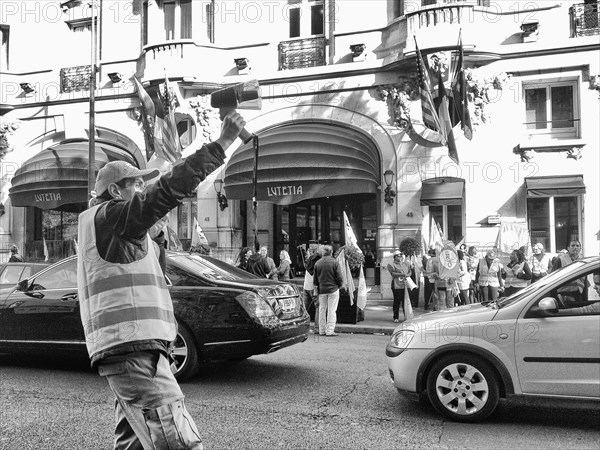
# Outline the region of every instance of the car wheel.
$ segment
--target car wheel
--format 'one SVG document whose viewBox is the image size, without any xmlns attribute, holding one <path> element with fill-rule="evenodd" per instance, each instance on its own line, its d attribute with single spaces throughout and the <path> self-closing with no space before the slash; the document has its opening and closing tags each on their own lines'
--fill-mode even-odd
<svg viewBox="0 0 600 450">
<path fill-rule="evenodd" d="M 481 358 L 473 355 L 450 355 L 440 359 L 432 366 L 427 378 L 427 393 L 430 401 L 437 411 L 454 421 L 465 422 L 475 422 L 485 419 L 494 411 L 497 406 L 499 398 L 499 385 L 497 376 L 489 364 Z"/>
<path fill-rule="evenodd" d="M 192 334 L 185 325 L 178 323 L 176 339 L 171 343 L 170 350 L 170 355 L 172 360 L 171 369 L 176 379 L 181 381 L 196 374 L 199 368 L 198 355 L 198 349 Z"/>
</svg>

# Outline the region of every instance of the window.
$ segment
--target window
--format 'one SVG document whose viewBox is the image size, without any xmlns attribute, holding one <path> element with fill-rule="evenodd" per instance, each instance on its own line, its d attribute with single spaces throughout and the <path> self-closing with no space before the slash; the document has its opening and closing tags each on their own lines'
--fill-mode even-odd
<svg viewBox="0 0 600 450">
<path fill-rule="evenodd" d="M 525 179 L 527 191 L 527 215 L 528 227 L 531 235 L 532 245 L 539 242 L 544 245 L 546 251 L 554 253 L 566 248 L 571 240 L 580 240 L 582 223 L 582 195 L 586 193 L 582 175 L 573 175 L 571 176 L 559 176 L 529 177 Z"/>
<path fill-rule="evenodd" d="M 393 19 L 395 19 L 404 15 L 404 0 L 395 0 L 393 3 Z"/>
<path fill-rule="evenodd" d="M 163 20 L 166 40 L 187 39 L 192 38 L 192 5 L 191 0 L 164 0 L 162 4 L 163 16 Z"/>
<path fill-rule="evenodd" d="M 289 38 L 313 36 L 323 35 L 324 31 L 324 4 L 323 0 L 288 0 L 289 30 Z"/>
<path fill-rule="evenodd" d="M 529 135 L 545 135 L 554 138 L 579 138 L 578 102 L 577 81 L 546 83 L 524 83 L 525 113 L 525 127 Z"/>
<path fill-rule="evenodd" d="M 566 196 L 564 197 L 528 198 L 527 203 L 528 226 L 531 234 L 532 243 L 541 242 L 548 252 L 557 252 L 562 249 L 566 249 L 571 240 L 580 239 L 580 227 L 581 211 L 580 196 Z"/>
<path fill-rule="evenodd" d="M 189 244 L 191 243 L 192 231 L 194 223 L 194 220 L 197 216 L 197 197 L 186 199 L 178 208 L 178 219 L 177 221 L 178 225 L 177 236 L 181 241 L 185 250 L 189 249 Z"/>
<path fill-rule="evenodd" d="M 439 205 L 437 206 L 429 206 L 429 211 L 431 219 L 441 227 L 441 230 L 447 238 L 457 244 L 464 238 L 463 225 L 463 210 L 462 205 Z"/>
<path fill-rule="evenodd" d="M 69 289 L 77 286 L 77 272 L 76 259 L 72 259 L 54 267 L 50 270 L 37 277 L 33 282 L 32 289 L 37 290 L 62 289 Z"/>
<path fill-rule="evenodd" d="M 5 71 L 9 69 L 9 26 L 0 26 L 1 39 L 0 62 L 0 71 Z"/>
</svg>

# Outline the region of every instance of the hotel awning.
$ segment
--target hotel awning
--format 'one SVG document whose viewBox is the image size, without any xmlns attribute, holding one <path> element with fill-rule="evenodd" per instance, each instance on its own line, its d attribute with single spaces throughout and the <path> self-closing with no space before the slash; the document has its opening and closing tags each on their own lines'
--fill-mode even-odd
<svg viewBox="0 0 600 450">
<path fill-rule="evenodd" d="M 572 196 L 583 194 L 585 193 L 585 185 L 583 181 L 583 175 L 573 175 L 569 176 L 555 176 L 533 177 L 524 178 L 527 190 L 527 196 L 532 197 Z"/>
<path fill-rule="evenodd" d="M 16 172 L 11 181 L 12 186 L 9 190 L 9 195 L 13 206 L 24 207 L 33 206 L 43 209 L 55 209 L 67 211 L 79 211 L 83 209 L 81 204 L 87 204 L 88 196 L 88 154 L 89 141 L 81 139 L 64 141 L 40 152 L 25 162 Z M 117 159 L 122 159 L 136 165 L 132 157 L 121 149 L 109 143 L 96 142 L 95 162 L 96 172 L 108 162 Z"/>
<path fill-rule="evenodd" d="M 311 122 L 295 122 L 267 130 L 259 134 L 259 151 L 257 177 L 257 200 L 283 205 L 296 203 L 303 200 L 329 196 L 366 193 L 377 193 L 377 189 L 380 184 L 380 173 L 379 150 L 369 136 L 355 129 L 331 124 Z M 241 147 L 232 155 L 225 170 L 225 194 L 229 199 L 251 200 L 253 191 L 254 148 L 251 142 Z"/>
<path fill-rule="evenodd" d="M 450 177 L 438 177 L 432 179 L 424 180 L 422 184 L 422 189 L 420 201 L 421 205 L 433 206 L 448 205 L 461 205 L 464 201 L 464 180 L 462 179 Z"/>
</svg>

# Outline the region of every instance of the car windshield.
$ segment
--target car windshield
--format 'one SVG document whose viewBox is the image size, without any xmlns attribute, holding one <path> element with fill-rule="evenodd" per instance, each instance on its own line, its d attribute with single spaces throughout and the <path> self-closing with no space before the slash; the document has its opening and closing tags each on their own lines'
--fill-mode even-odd
<svg viewBox="0 0 600 450">
<path fill-rule="evenodd" d="M 193 273 L 212 280 L 231 281 L 238 281 L 256 277 L 249 273 L 234 266 L 212 258 L 207 258 L 193 254 L 176 254 L 169 257 L 170 261 L 186 271 Z"/>
<path fill-rule="evenodd" d="M 583 266 L 586 263 L 582 261 L 576 261 L 540 279 L 534 283 L 515 293 L 510 296 L 501 298 L 496 301 L 496 305 L 500 308 L 511 304 L 549 284 L 552 283 L 558 279 L 568 277 L 573 272 Z"/>
</svg>

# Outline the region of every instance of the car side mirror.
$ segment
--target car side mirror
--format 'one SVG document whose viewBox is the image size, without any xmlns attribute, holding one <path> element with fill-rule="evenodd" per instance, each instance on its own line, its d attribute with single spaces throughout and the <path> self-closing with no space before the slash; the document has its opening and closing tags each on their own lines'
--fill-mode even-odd
<svg viewBox="0 0 600 450">
<path fill-rule="evenodd" d="M 18 284 L 17 289 L 20 291 L 25 292 L 28 290 L 29 284 L 29 279 L 24 279 L 18 282 Z"/>
<path fill-rule="evenodd" d="M 534 317 L 544 317 L 555 316 L 558 312 L 558 307 L 556 299 L 552 297 L 546 297 L 540 300 L 536 306 L 533 306 L 525 316 L 525 318 Z"/>
</svg>

